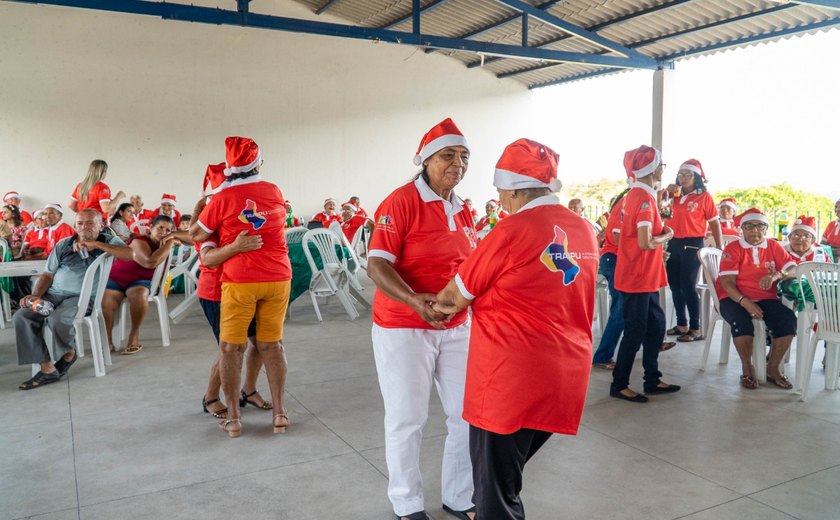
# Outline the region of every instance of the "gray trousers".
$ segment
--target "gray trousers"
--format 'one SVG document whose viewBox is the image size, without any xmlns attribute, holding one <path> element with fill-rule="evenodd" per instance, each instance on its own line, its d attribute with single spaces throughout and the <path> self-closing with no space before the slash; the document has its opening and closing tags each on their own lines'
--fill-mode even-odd
<svg viewBox="0 0 840 520">
<path fill-rule="evenodd" d="M 52 303 L 55 307 L 54 311 L 48 316 L 44 316 L 27 308 L 21 308 L 13 316 L 17 345 L 18 365 L 27 365 L 50 361 L 51 357 L 43 334 L 45 324 L 50 330 L 53 337 L 54 354 L 56 360 L 71 350 L 76 350 L 75 331 L 73 322 L 78 310 L 78 297 L 68 297 L 46 294 L 43 299 Z"/>
</svg>

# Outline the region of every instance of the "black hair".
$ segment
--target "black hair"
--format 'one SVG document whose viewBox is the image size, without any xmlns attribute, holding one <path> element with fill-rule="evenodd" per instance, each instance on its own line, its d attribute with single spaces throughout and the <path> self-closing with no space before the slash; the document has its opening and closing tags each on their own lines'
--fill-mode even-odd
<svg viewBox="0 0 840 520">
<path fill-rule="evenodd" d="M 20 226 L 23 224 L 23 220 L 21 216 L 20 211 L 18 207 L 12 204 L 8 204 L 3 207 L 11 212 L 13 221 L 15 226 Z"/>
<path fill-rule="evenodd" d="M 613 199 L 610 204 L 610 211 L 623 199 L 630 190 L 629 186 L 628 188 L 626 188 Z"/>
<path fill-rule="evenodd" d="M 693 172 L 694 176 L 694 188 L 696 192 L 702 193 L 707 191 L 706 186 L 705 188 L 705 183 L 700 175 L 700 174 Z M 679 175 L 675 179 L 675 184 L 680 187 L 679 179 Z"/>
<path fill-rule="evenodd" d="M 120 218 L 122 213 L 129 207 L 133 207 L 134 206 L 130 203 L 123 203 L 118 206 L 118 207 L 111 219 L 112 221 L 116 220 Z"/>
<path fill-rule="evenodd" d="M 430 184 L 429 173 L 428 175 L 427 166 L 425 165 L 421 168 L 423 169 L 413 176 L 412 181 L 416 181 L 417 179 L 422 177 L 426 184 Z"/>
<path fill-rule="evenodd" d="M 243 179 L 257 175 L 259 172 L 259 168 L 257 167 L 247 172 L 231 174 L 231 175 L 227 177 L 227 181 L 230 181 L 239 179 Z"/>
<path fill-rule="evenodd" d="M 158 215 L 151 221 L 150 226 L 151 227 L 155 227 L 158 223 L 162 222 L 166 222 L 172 224 L 173 227 L 175 227 L 174 220 L 168 216 L 164 215 Z"/>
</svg>

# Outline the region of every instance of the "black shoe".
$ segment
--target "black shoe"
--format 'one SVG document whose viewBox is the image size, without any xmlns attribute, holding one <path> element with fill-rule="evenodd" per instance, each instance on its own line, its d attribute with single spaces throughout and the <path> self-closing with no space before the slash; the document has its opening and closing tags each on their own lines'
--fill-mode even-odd
<svg viewBox="0 0 840 520">
<path fill-rule="evenodd" d="M 645 394 L 652 394 L 673 393 L 678 391 L 682 388 L 678 385 L 669 384 L 665 387 L 655 386 L 651 387 L 645 386 L 644 391 Z"/>
<path fill-rule="evenodd" d="M 446 512 L 462 520 L 471 520 L 467 513 L 476 513 L 476 508 L 474 506 L 466 510 L 460 511 L 455 510 L 444 504 L 443 503 L 442 508 Z"/>
<path fill-rule="evenodd" d="M 71 366 L 76 362 L 78 358 L 78 354 L 74 352 L 74 356 L 71 360 L 67 361 L 62 356 L 54 365 L 57 370 L 60 378 L 61 377 L 65 376 Z"/>
<path fill-rule="evenodd" d="M 19 385 L 19 390 L 28 390 L 40 387 L 49 384 L 55 383 L 60 380 L 60 376 L 57 371 L 46 373 L 39 371 L 36 375 Z"/>
<path fill-rule="evenodd" d="M 420 511 L 407 515 L 397 516 L 395 517 L 399 520 L 406 518 L 409 520 L 430 520 L 425 511 Z"/>
<path fill-rule="evenodd" d="M 637 394 L 633 397 L 627 396 L 623 394 L 619 391 L 611 391 L 609 396 L 616 398 L 621 399 L 632 402 L 639 403 L 644 403 L 648 401 L 648 398 L 641 394 Z"/>
</svg>

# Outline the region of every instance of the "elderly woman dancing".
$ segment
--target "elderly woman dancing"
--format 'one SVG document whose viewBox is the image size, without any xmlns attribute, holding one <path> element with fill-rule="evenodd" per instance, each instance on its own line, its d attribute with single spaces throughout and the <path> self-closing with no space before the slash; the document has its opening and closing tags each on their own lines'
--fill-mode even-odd
<svg viewBox="0 0 840 520">
<path fill-rule="evenodd" d="M 469 317 L 465 309 L 444 322 L 446 316 L 432 308 L 437 292 L 443 289 L 475 246 L 476 238 L 472 217 L 460 198 L 453 191 L 465 174 L 469 160 L 469 148 L 463 135 L 451 119 L 446 119 L 431 129 L 423 138 L 414 160 L 422 169 L 413 181 L 398 188 L 383 201 L 375 213 L 376 226 L 369 249 L 368 274 L 377 287 L 374 299 L 372 337 L 377 371 L 385 409 L 385 450 L 389 476 L 388 495 L 397 516 L 402 519 L 427 520 L 419 464 L 422 431 L 428 416 L 429 393 L 435 382 L 446 416 L 447 433 L 442 464 L 441 491 L 444 507 L 465 519 L 471 518 L 473 483 L 468 444 L 469 429 L 462 417 L 467 350 L 469 339 Z"/>
<path fill-rule="evenodd" d="M 796 318 L 794 312 L 782 304 L 777 295 L 776 283 L 786 277 L 788 270 L 797 264 L 778 242 L 766 239 L 765 234 L 769 226 L 769 219 L 754 207 L 741 215 L 737 220 L 744 234 L 743 238 L 728 245 L 722 253 L 719 277 L 715 285 L 720 301 L 720 314 L 730 326 L 734 342 L 742 364 L 741 385 L 748 389 L 758 388 L 759 383 L 754 375 L 751 357 L 754 332 L 753 319 L 760 319 L 765 322 L 773 337 L 772 346 L 767 368 L 767 381 L 785 389 L 792 388 L 792 384 L 780 371 L 780 364 L 791 344 L 796 328 Z"/>
<path fill-rule="evenodd" d="M 470 451 L 473 469 L 478 520 L 517 520 L 526 518 L 520 497 L 524 465 L 554 433 L 574 435 L 578 429 L 589 380 L 595 283 L 598 265 L 598 248 L 589 224 L 561 204 L 553 192 L 559 189 L 556 152 L 532 140 L 519 139 L 506 148 L 496 167 L 494 180 L 502 206 L 511 211 L 510 217 L 499 223 L 460 267 L 456 276 L 438 296 L 437 310 L 448 313 L 459 312 L 472 303 L 474 324 L 468 359 L 464 417 L 470 424 Z"/>
</svg>

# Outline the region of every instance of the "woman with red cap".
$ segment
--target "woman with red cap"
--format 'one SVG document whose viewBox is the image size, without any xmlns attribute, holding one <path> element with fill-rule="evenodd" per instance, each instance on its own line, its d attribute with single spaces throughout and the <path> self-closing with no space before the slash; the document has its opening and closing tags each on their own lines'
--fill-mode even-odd
<svg viewBox="0 0 840 520">
<path fill-rule="evenodd" d="M 478 520 L 517 520 L 526 518 L 520 496 L 524 465 L 554 433 L 575 435 L 578 429 L 589 382 L 595 286 L 598 266 L 598 247 L 590 225 L 561 204 L 554 194 L 560 187 L 557 172 L 558 155 L 550 148 L 525 138 L 508 145 L 496 165 L 494 180 L 502 206 L 511 212 L 509 217 L 500 222 L 460 267 L 454 278 L 438 296 L 435 309 L 450 315 L 472 305 L 474 323 L 470 343 L 463 417 L 470 423 L 470 449 Z"/>
<path fill-rule="evenodd" d="M 815 245 L 817 235 L 816 226 L 816 218 L 800 215 L 795 221 L 788 235 L 788 242 L 784 246 L 785 249 L 791 256 L 797 264 L 804 262 L 829 262 L 830 260 L 822 246 Z"/>
<path fill-rule="evenodd" d="M 466 172 L 469 160 L 469 149 L 466 139 L 451 119 L 446 119 L 425 133 L 413 162 L 422 168 L 413 181 L 398 188 L 383 201 L 375 212 L 375 227 L 368 253 L 368 275 L 378 287 L 374 296 L 372 338 L 377 371 L 385 409 L 385 453 L 389 476 L 388 495 L 397 516 L 402 519 L 427 520 L 419 464 L 422 433 L 428 414 L 429 395 L 435 382 L 446 417 L 447 433 L 442 464 L 441 493 L 444 507 L 463 519 L 471 518 L 473 481 L 469 452 L 469 429 L 462 417 L 467 350 L 469 339 L 469 316 L 466 310 L 449 317 L 433 309 L 436 294 L 443 289 L 475 246 L 477 240 L 471 215 L 454 191 Z"/>
<path fill-rule="evenodd" d="M 312 221 L 316 221 L 321 222 L 324 228 L 329 228 L 330 224 L 333 222 L 341 223 L 341 215 L 336 210 L 337 201 L 331 197 L 324 200 L 324 211 L 313 216 Z"/>
<path fill-rule="evenodd" d="M 682 342 L 698 341 L 703 339 L 700 322 L 700 300 L 696 289 L 700 267 L 700 262 L 697 252 L 703 247 L 707 226 L 711 231 L 716 248 L 722 249 L 722 236 L 717 207 L 705 187 L 706 178 L 701 163 L 695 159 L 689 159 L 680 166 L 675 184 L 671 184 L 665 189 L 673 199 L 671 206 L 673 215 L 665 222 L 673 230 L 674 236 L 668 243 L 667 249 L 669 254 L 666 264 L 666 270 L 676 313 L 677 325 L 665 333 L 677 337 L 677 341 Z"/>
<path fill-rule="evenodd" d="M 105 226 L 109 225 L 109 218 L 116 210 L 120 202 L 125 196 L 124 192 L 120 191 L 112 198 L 110 188 L 103 182 L 107 175 L 108 165 L 104 160 L 93 160 L 89 166 L 88 172 L 82 182 L 77 185 L 73 191 L 68 206 L 71 210 L 77 213 L 85 209 L 93 209 L 101 214 Z"/>
<path fill-rule="evenodd" d="M 837 219 L 830 222 L 823 233 L 822 239 L 820 243 L 828 246 L 832 248 L 832 255 L 836 262 L 840 262 L 840 198 L 835 203 L 834 209 Z"/>
<path fill-rule="evenodd" d="M 659 304 L 659 290 L 667 284 L 662 247 L 673 235 L 673 231 L 663 223 L 658 210 L 657 197 L 654 185 L 661 180 L 663 169 L 660 152 L 654 148 L 643 145 L 626 153 L 624 163 L 627 174 L 634 181 L 623 202 L 615 277 L 615 286 L 622 294 L 624 320 L 624 334 L 619 346 L 610 392 L 611 397 L 639 403 L 647 402 L 648 398 L 629 388 L 629 379 L 636 353 L 643 346 L 644 394 L 655 394 L 677 392 L 681 387 L 663 382 L 658 367 L 658 357 L 665 333 L 665 316 Z"/>
<path fill-rule="evenodd" d="M 180 226 L 181 216 L 180 212 L 176 208 L 177 200 L 176 195 L 164 193 L 161 198 L 161 205 L 151 213 L 151 220 L 154 220 L 157 216 L 162 215 L 169 217 L 175 223 L 176 229 Z"/>
<path fill-rule="evenodd" d="M 727 235 L 739 237 L 741 236 L 741 232 L 734 222 L 734 217 L 737 212 L 737 203 L 735 198 L 725 198 L 719 203 L 718 207 L 720 218 L 720 226 L 723 235 Z"/>
<path fill-rule="evenodd" d="M 769 219 L 760 211 L 754 208 L 740 215 L 736 220 L 745 234 L 740 240 L 730 243 L 724 250 L 721 257 L 719 277 L 715 285 L 720 301 L 720 314 L 730 326 L 734 343 L 742 363 L 741 385 L 748 389 L 758 388 L 759 382 L 755 377 L 751 360 L 754 331 L 753 320 L 762 319 L 773 337 L 771 350 L 767 365 L 767 381 L 785 389 L 793 387 L 780 370 L 780 364 L 790 346 L 796 330 L 796 317 L 793 311 L 784 306 L 778 298 L 776 283 L 789 276 L 788 272 L 797 264 L 776 240 L 767 240 L 764 235 L 769 227 Z"/>
</svg>

